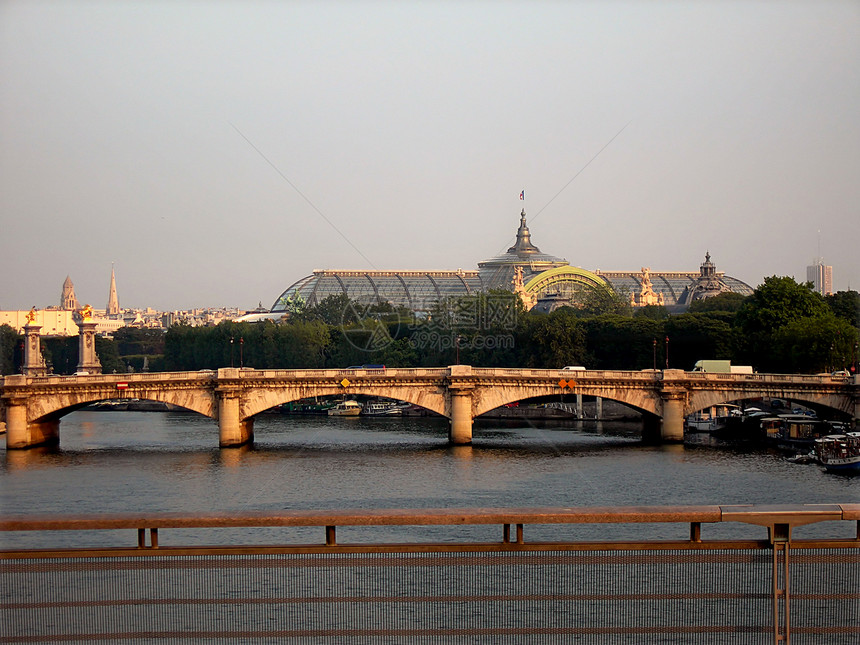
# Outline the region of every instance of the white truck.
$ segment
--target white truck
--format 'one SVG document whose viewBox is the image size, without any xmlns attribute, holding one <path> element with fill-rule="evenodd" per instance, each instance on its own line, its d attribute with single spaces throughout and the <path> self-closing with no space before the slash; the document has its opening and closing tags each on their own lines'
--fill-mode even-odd
<svg viewBox="0 0 860 645">
<path fill-rule="evenodd" d="M 706 359 L 697 361 L 694 366 L 693 371 L 699 372 L 737 374 L 754 374 L 753 366 L 732 366 L 730 360 L 708 360 Z"/>
</svg>

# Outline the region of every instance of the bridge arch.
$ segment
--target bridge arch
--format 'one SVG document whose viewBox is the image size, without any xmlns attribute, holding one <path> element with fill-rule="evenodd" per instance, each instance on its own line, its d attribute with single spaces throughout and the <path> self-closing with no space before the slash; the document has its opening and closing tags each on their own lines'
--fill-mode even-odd
<svg viewBox="0 0 860 645">
<path fill-rule="evenodd" d="M 490 388 L 482 388 L 478 391 L 474 408 L 474 416 L 478 416 L 498 407 L 514 402 L 536 397 L 580 394 L 584 396 L 591 396 L 622 403 L 643 414 L 660 415 L 662 408 L 661 398 L 651 393 L 623 388 L 616 388 L 601 386 L 582 386 L 578 385 L 574 388 L 561 388 L 556 384 L 530 385 L 512 385 L 508 386 L 501 384 Z"/>
<path fill-rule="evenodd" d="M 685 407 L 685 414 L 689 415 L 716 405 L 760 398 L 778 398 L 793 401 L 810 407 L 821 408 L 835 411 L 847 416 L 852 417 L 854 413 L 853 407 L 845 397 L 832 392 L 793 391 L 787 389 L 781 392 L 720 389 L 721 390 L 704 391 L 700 390 L 692 392 Z"/>
<path fill-rule="evenodd" d="M 28 421 L 38 423 L 47 420 L 56 420 L 89 404 L 119 398 L 115 389 L 107 391 L 94 391 L 90 390 L 64 393 L 32 403 L 28 413 Z M 122 398 L 152 401 L 170 404 L 202 415 L 211 418 L 216 418 L 211 395 L 202 391 L 196 396 L 190 397 L 185 393 L 169 390 L 159 391 L 131 392 Z"/>
<path fill-rule="evenodd" d="M 246 396 L 244 404 L 240 409 L 241 420 L 249 419 L 262 412 L 282 404 L 307 398 L 341 396 L 348 397 L 358 395 L 382 397 L 406 402 L 445 416 L 446 412 L 445 397 L 443 392 L 430 392 L 415 387 L 405 386 L 401 387 L 368 383 L 361 383 L 345 387 L 338 385 L 311 386 L 305 385 L 291 385 L 259 389 Z"/>
</svg>

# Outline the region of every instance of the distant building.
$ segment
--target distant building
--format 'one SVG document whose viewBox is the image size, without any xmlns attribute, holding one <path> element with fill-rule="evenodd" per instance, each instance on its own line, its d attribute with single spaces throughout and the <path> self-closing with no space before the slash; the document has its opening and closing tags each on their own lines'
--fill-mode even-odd
<svg viewBox="0 0 860 645">
<path fill-rule="evenodd" d="M 118 316 L 121 312 L 119 307 L 114 270 L 112 265 L 108 302 L 106 310 L 106 315 L 111 316 Z"/>
<path fill-rule="evenodd" d="M 41 326 L 40 335 L 45 336 L 78 336 L 79 330 L 77 323 L 74 319 L 75 311 L 55 308 L 48 309 L 35 309 L 36 317 L 34 323 Z M 17 333 L 23 333 L 24 327 L 27 323 L 28 310 L 9 310 L 0 312 L 0 325 L 6 324 L 13 328 Z"/>
<path fill-rule="evenodd" d="M 62 292 L 61 296 L 60 309 L 68 311 L 77 311 L 80 307 L 74 291 L 74 286 L 68 274 L 62 286 Z"/>
<path fill-rule="evenodd" d="M 752 295 L 753 289 L 743 282 L 718 271 L 707 253 L 699 271 L 679 272 L 653 272 L 646 268 L 639 272 L 614 272 L 592 271 L 571 265 L 567 260 L 542 252 L 532 241 L 523 210 L 515 244 L 502 254 L 478 263 L 477 270 L 437 271 L 381 271 L 317 270 L 288 287 L 277 299 L 269 314 L 255 314 L 257 320 L 287 313 L 291 299 L 300 297 L 307 306 L 314 306 L 330 295 L 344 295 L 354 301 L 368 305 L 385 302 L 421 313 L 430 311 L 436 302 L 448 296 L 464 296 L 493 289 L 505 289 L 519 294 L 526 308 L 538 311 L 549 311 L 562 306 L 579 306 L 589 290 L 599 289 L 612 290 L 636 307 L 658 304 L 673 312 L 685 311 L 693 301 L 728 292 Z"/>
<path fill-rule="evenodd" d="M 816 263 L 807 267 L 807 281 L 812 283 L 816 292 L 822 295 L 832 295 L 833 291 L 832 266 L 824 265 L 822 259 L 818 258 Z"/>
</svg>

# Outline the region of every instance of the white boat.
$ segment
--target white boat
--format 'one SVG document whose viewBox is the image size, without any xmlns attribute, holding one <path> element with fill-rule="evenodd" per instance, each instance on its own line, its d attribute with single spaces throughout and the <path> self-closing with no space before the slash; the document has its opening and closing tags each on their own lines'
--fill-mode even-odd
<svg viewBox="0 0 860 645">
<path fill-rule="evenodd" d="M 347 400 L 337 404 L 335 407 L 328 409 L 327 414 L 330 416 L 357 416 L 361 413 L 363 405 L 354 400 Z"/>
<path fill-rule="evenodd" d="M 814 447 L 815 454 L 819 461 L 828 472 L 851 474 L 860 474 L 860 432 L 849 432 L 845 434 L 830 435 L 816 439 Z"/>
<path fill-rule="evenodd" d="M 361 414 L 368 416 L 380 416 L 401 415 L 405 406 L 394 402 L 372 402 L 364 405 Z"/>
</svg>

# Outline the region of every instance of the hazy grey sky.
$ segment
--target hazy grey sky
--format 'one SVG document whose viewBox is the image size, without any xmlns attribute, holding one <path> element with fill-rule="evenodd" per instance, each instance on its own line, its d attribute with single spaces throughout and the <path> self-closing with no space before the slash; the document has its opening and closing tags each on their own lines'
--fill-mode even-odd
<svg viewBox="0 0 860 645">
<path fill-rule="evenodd" d="M 523 206 L 539 248 L 591 270 L 697 270 L 707 249 L 720 270 L 756 286 L 768 274 L 803 278 L 817 251 L 832 265 L 837 289 L 860 289 L 860 1 L 698 2 L 50 2 L 27 0 L 0 2 L 0 309 L 59 304 L 62 281 L 70 274 L 80 301 L 106 306 L 111 262 L 115 262 L 120 304 L 127 307 L 270 306 L 285 287 L 317 268 L 467 269 L 510 246 Z M 562 188 L 622 129 L 621 134 L 561 193 Z"/>
</svg>

